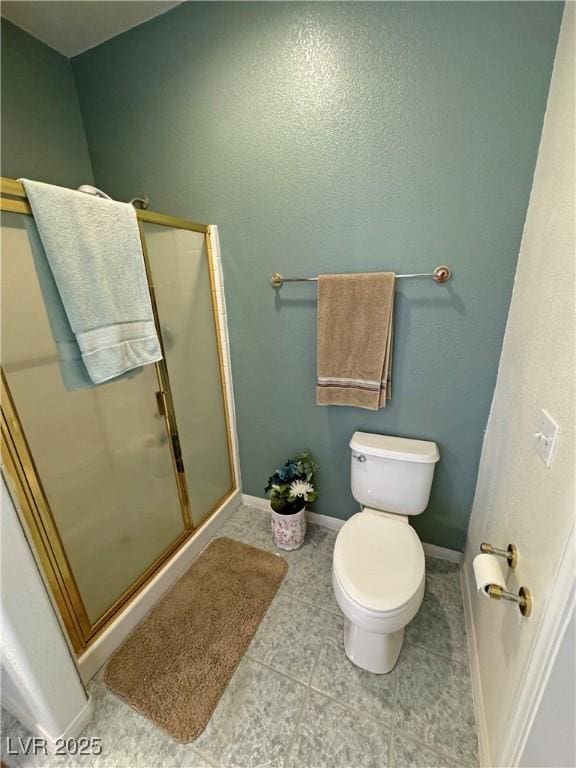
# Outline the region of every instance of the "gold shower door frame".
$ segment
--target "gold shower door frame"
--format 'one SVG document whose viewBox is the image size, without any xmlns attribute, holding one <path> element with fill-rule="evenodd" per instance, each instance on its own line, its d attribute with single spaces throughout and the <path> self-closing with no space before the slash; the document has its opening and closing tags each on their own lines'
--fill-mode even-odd
<svg viewBox="0 0 576 768">
<path fill-rule="evenodd" d="M 218 320 L 217 296 L 212 266 L 213 262 L 212 232 L 208 225 L 145 210 L 136 210 L 156 327 L 163 354 L 162 360 L 154 364 L 159 389 L 157 393 L 158 402 L 168 436 L 184 527 L 184 531 L 170 545 L 115 601 L 93 624 L 90 620 L 68 559 L 3 371 L 1 375 L 0 405 L 2 458 L 10 483 L 10 489 L 15 495 L 32 545 L 76 653 L 81 654 L 87 647 L 134 598 L 150 579 L 183 545 L 200 528 L 208 522 L 214 512 L 238 490 L 232 445 L 231 422 L 224 369 L 224 352 L 222 336 Z M 212 310 L 218 355 L 220 378 L 231 478 L 231 487 L 196 527 L 193 523 L 183 462 L 181 456 L 178 428 L 153 285 L 145 237 L 142 222 L 202 233 L 205 238 L 210 280 Z M 0 177 L 0 210 L 26 215 L 33 215 L 23 187 L 18 181 Z"/>
</svg>

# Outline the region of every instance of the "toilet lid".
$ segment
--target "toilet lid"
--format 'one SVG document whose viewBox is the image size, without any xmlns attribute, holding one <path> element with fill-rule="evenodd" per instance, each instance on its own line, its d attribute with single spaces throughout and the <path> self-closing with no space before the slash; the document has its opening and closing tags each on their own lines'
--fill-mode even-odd
<svg viewBox="0 0 576 768">
<path fill-rule="evenodd" d="M 334 568 L 342 586 L 352 599 L 369 610 L 388 612 L 398 610 L 411 600 L 417 592 L 424 578 L 425 570 L 424 552 L 417 534 L 410 525 L 375 512 L 365 511 L 355 515 L 347 521 L 338 534 L 334 550 Z"/>
</svg>

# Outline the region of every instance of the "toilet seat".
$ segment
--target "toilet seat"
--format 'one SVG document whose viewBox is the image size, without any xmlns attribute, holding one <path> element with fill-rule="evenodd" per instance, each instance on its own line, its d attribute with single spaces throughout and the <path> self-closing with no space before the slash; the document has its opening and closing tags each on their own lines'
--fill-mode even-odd
<svg viewBox="0 0 576 768">
<path fill-rule="evenodd" d="M 414 529 L 401 519 L 396 520 L 373 510 L 365 510 L 350 518 L 341 529 L 335 543 L 333 563 L 334 576 L 343 591 L 360 609 L 372 614 L 385 614 L 389 616 L 401 612 L 417 599 L 419 607 L 425 576 L 425 560 L 422 545 Z"/>
</svg>

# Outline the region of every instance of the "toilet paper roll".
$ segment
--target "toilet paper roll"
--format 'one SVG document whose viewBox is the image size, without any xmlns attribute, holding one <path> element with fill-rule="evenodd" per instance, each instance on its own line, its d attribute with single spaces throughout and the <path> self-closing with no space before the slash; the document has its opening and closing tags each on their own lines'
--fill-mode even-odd
<svg viewBox="0 0 576 768">
<path fill-rule="evenodd" d="M 491 584 L 499 586 L 505 590 L 506 586 L 500 563 L 494 555 L 488 554 L 478 554 L 473 561 L 473 567 L 476 584 L 479 593 L 485 597 L 489 597 L 487 589 Z"/>
</svg>

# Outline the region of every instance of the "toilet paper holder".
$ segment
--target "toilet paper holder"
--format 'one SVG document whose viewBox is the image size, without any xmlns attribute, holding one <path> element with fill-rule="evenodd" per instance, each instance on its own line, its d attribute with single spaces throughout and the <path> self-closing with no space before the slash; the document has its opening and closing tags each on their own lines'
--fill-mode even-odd
<svg viewBox="0 0 576 768">
<path fill-rule="evenodd" d="M 523 617 L 529 617 L 533 609 L 533 600 L 530 591 L 525 587 L 521 586 L 517 595 L 504 589 L 501 585 L 491 584 L 484 588 L 489 597 L 498 600 L 502 599 L 516 603 Z M 509 544 L 506 550 L 496 547 L 484 541 L 480 546 L 480 551 L 484 554 L 494 555 L 503 557 L 507 560 L 508 566 L 513 570 L 518 566 L 519 554 L 517 547 L 513 544 Z"/>
<path fill-rule="evenodd" d="M 502 599 L 514 602 L 518 605 L 520 612 L 523 617 L 528 617 L 531 615 L 533 607 L 533 600 L 530 591 L 525 587 L 520 587 L 518 595 L 507 591 L 495 584 L 491 584 L 486 589 L 487 594 L 492 598 L 498 600 Z"/>
<path fill-rule="evenodd" d="M 515 569 L 518 566 L 519 554 L 517 547 L 513 544 L 509 544 L 506 550 L 496 547 L 486 542 L 480 543 L 480 551 L 485 554 L 490 554 L 506 558 L 508 565 L 511 569 Z"/>
</svg>

